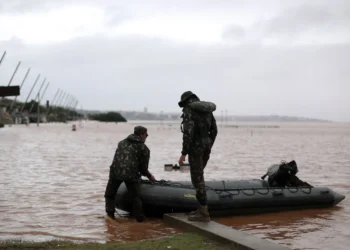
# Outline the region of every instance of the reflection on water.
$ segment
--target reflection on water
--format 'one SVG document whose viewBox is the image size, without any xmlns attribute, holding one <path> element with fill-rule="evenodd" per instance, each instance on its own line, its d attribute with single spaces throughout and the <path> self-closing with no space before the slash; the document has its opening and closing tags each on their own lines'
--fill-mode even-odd
<svg viewBox="0 0 350 250">
<path fill-rule="evenodd" d="M 180 232 L 180 230 L 169 227 L 166 226 L 161 220 L 149 219 L 145 222 L 141 223 L 137 223 L 132 219 L 121 218 L 117 218 L 116 222 L 111 220 L 106 219 L 106 224 L 108 241 L 134 241 L 141 240 L 146 238 L 159 237 L 163 237 L 174 234 Z"/>
<path fill-rule="evenodd" d="M 0 239 L 17 238 L 43 240 L 57 237 L 77 240 L 124 241 L 146 239 L 179 233 L 175 229 L 167 227 L 160 219 L 151 219 L 145 223 L 136 223 L 132 220 L 126 219 L 113 223 L 104 219 L 104 191 L 108 178 L 108 171 L 117 143 L 134 130 L 131 124 L 111 124 L 87 122 L 75 132 L 71 132 L 71 124 L 43 124 L 39 126 L 15 126 L 0 129 Z M 295 159 L 299 166 L 299 176 L 304 180 L 314 185 L 327 186 L 348 197 L 336 207 L 328 209 L 319 209 L 224 218 L 214 218 L 219 222 L 289 246 L 295 249 L 347 249 L 350 239 L 348 228 L 350 221 L 349 201 L 350 153 L 350 126 L 342 124 L 293 124 L 281 123 L 279 128 L 253 128 L 253 134 L 251 128 L 219 128 L 219 134 L 205 173 L 205 180 L 259 178 L 263 175 L 270 164 L 286 160 Z M 163 164 L 175 164 L 180 155 L 181 135 L 178 124 L 171 126 L 139 122 L 149 128 L 147 144 L 151 150 L 150 171 L 159 179 L 178 181 L 191 179 L 188 172 L 174 171 L 170 172 L 164 171 Z"/>
<path fill-rule="evenodd" d="M 345 249 L 348 240 L 344 240 L 350 236 L 346 231 L 346 224 L 337 226 L 333 223 L 337 216 L 341 216 L 344 212 L 344 208 L 340 207 L 331 207 L 333 208 L 321 209 L 309 209 L 298 211 L 290 211 L 274 213 L 270 213 L 262 215 L 241 216 L 221 218 L 214 218 L 215 221 L 236 229 L 249 232 L 259 237 L 273 240 L 281 244 L 286 245 L 295 249 L 323 249 Z M 335 238 L 341 238 L 338 234 L 342 235 L 345 238 L 339 242 L 332 239 Z M 320 246 L 320 242 L 324 240 L 327 241 Z M 314 235 L 314 237 L 306 237 L 306 235 L 310 236 Z"/>
</svg>

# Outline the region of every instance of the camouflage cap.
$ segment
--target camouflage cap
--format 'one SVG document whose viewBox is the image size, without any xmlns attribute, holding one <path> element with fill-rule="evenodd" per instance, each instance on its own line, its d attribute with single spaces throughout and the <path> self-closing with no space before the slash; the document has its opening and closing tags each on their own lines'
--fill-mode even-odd
<svg viewBox="0 0 350 250">
<path fill-rule="evenodd" d="M 183 107 L 184 102 L 190 97 L 193 96 L 198 97 L 191 91 L 187 91 L 185 92 L 181 95 L 181 99 L 178 104 L 180 106 L 178 107 Z"/>
<path fill-rule="evenodd" d="M 134 128 L 134 134 L 139 135 L 142 133 L 147 133 L 147 128 L 146 128 L 142 126 L 137 126 L 135 127 Z"/>
</svg>

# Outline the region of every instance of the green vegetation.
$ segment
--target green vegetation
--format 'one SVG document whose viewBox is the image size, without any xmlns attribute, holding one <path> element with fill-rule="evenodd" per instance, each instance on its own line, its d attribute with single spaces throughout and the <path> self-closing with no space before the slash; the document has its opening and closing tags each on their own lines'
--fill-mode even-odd
<svg viewBox="0 0 350 250">
<path fill-rule="evenodd" d="M 119 113 L 115 112 L 106 112 L 108 113 L 90 114 L 89 113 L 88 118 L 92 120 L 95 120 L 103 122 L 124 122 L 128 121 Z"/>
<path fill-rule="evenodd" d="M 8 250 L 13 249 L 54 249 L 77 250 L 93 250 L 97 249 L 104 250 L 118 249 L 123 250 L 136 250 L 140 249 L 144 250 L 159 249 L 182 250 L 191 249 L 191 250 L 198 249 L 206 250 L 233 249 L 231 248 L 225 247 L 215 242 L 209 240 L 198 235 L 194 234 L 185 233 L 165 238 L 136 242 L 112 242 L 103 244 L 99 243 L 75 243 L 68 241 L 58 241 L 36 242 L 12 241 L 6 241 L 0 242 L 0 249 Z"/>
</svg>

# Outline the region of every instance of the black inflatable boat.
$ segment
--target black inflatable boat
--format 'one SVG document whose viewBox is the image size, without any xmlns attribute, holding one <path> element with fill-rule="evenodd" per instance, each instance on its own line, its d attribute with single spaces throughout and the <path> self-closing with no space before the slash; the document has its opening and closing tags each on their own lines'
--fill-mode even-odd
<svg viewBox="0 0 350 250">
<path fill-rule="evenodd" d="M 345 198 L 345 196 L 333 191 L 327 187 L 313 187 L 273 188 L 268 186 L 268 181 L 257 179 L 251 180 L 206 181 L 208 205 L 211 215 L 227 215 L 257 213 L 311 208 L 335 206 Z M 176 182 L 164 181 L 153 183 L 147 180 L 141 180 L 141 193 L 145 214 L 149 216 L 161 216 L 165 213 L 180 212 L 188 212 L 197 209 L 197 202 L 195 196 L 195 191 L 192 185 L 189 181 Z M 132 213 L 132 201 L 123 182 L 118 191 L 116 197 L 116 208 Z"/>
</svg>

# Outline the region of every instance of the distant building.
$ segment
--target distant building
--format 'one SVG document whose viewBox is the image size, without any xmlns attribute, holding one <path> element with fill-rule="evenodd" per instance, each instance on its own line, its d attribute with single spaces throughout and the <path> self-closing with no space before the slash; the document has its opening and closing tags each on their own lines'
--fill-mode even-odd
<svg viewBox="0 0 350 250">
<path fill-rule="evenodd" d="M 147 115 L 148 111 L 147 107 L 144 107 L 144 113 L 146 113 Z"/>
</svg>

